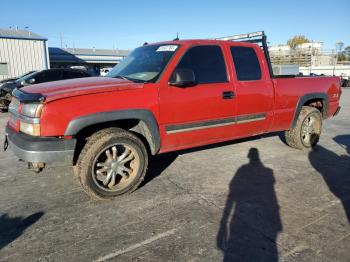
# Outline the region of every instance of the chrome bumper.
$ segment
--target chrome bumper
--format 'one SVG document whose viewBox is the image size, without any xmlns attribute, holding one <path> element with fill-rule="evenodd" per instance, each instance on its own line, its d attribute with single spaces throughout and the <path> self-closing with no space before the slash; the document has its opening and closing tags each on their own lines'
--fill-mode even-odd
<svg viewBox="0 0 350 262">
<path fill-rule="evenodd" d="M 21 133 L 15 132 L 11 127 L 7 126 L 6 129 L 6 135 L 8 143 L 10 148 L 13 152 L 18 158 L 27 162 L 36 163 L 44 163 L 53 166 L 72 165 L 73 161 L 75 147 L 76 143 L 76 139 L 71 139 L 35 137 L 31 136 Z"/>
</svg>

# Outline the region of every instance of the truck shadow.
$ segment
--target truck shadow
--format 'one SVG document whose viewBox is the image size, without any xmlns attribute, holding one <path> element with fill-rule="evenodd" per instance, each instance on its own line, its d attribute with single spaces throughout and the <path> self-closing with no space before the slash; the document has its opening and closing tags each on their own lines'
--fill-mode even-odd
<svg viewBox="0 0 350 262">
<path fill-rule="evenodd" d="M 161 175 L 164 170 L 174 162 L 179 155 L 184 154 L 196 152 L 209 149 L 240 143 L 249 141 L 253 141 L 258 139 L 270 137 L 279 137 L 283 142 L 282 135 L 278 132 L 274 132 L 276 133 L 271 133 L 259 135 L 252 137 L 245 138 L 239 139 L 213 144 L 192 148 L 173 152 L 156 155 L 151 157 L 149 166 L 148 171 L 143 182 L 141 183 L 140 187 L 142 187 L 148 183 L 155 178 Z"/>
<path fill-rule="evenodd" d="M 226 202 L 217 236 L 217 247 L 224 252 L 224 261 L 278 261 L 278 254 L 276 240 L 279 232 L 283 230 L 279 212 L 279 206 L 275 192 L 274 185 L 275 181 L 272 169 L 265 167 L 260 159 L 258 150 L 255 148 L 251 148 L 248 154 L 249 162 L 238 169 L 231 182 L 229 188 L 229 193 Z"/>
<path fill-rule="evenodd" d="M 25 230 L 33 224 L 37 222 L 43 215 L 45 213 L 41 212 L 37 212 L 25 218 L 19 217 L 10 218 L 7 214 L 2 214 L 0 217 L 0 250 L 12 242 L 16 239 L 21 235 L 22 235 Z"/>
<path fill-rule="evenodd" d="M 175 152 L 171 152 L 173 153 L 166 153 L 158 155 L 156 155 L 150 158 L 150 161 L 147 174 L 146 175 L 143 182 L 141 183 L 140 187 L 142 187 L 148 183 L 155 178 L 162 174 L 165 169 L 174 162 L 179 154 Z"/>
<path fill-rule="evenodd" d="M 340 135 L 338 136 L 337 136 L 333 138 L 335 142 L 336 142 L 340 145 L 345 148 L 349 156 L 350 154 L 350 135 Z"/>
<path fill-rule="evenodd" d="M 318 144 L 309 154 L 309 160 L 312 165 L 318 172 L 323 178 L 327 185 L 329 189 L 341 202 L 345 212 L 348 221 L 350 224 L 350 158 L 348 155 L 344 155 L 340 156 L 329 150 L 319 145 Z M 336 141 L 340 141 L 344 142 L 348 153 L 349 153 L 350 141 L 350 135 L 348 136 L 340 136 L 333 139 Z"/>
</svg>

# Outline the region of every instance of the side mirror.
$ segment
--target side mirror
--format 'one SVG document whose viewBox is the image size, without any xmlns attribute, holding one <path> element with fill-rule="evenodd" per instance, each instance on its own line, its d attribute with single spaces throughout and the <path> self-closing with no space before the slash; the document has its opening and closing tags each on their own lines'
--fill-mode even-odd
<svg viewBox="0 0 350 262">
<path fill-rule="evenodd" d="M 169 85 L 180 87 L 183 87 L 194 86 L 197 84 L 193 70 L 189 69 L 175 69 L 175 70 L 172 75 L 169 82 Z"/>
<path fill-rule="evenodd" d="M 20 81 L 22 82 L 20 83 L 23 87 L 24 86 L 30 85 L 35 83 L 35 79 L 34 78 L 30 78 L 32 79 Z"/>
</svg>

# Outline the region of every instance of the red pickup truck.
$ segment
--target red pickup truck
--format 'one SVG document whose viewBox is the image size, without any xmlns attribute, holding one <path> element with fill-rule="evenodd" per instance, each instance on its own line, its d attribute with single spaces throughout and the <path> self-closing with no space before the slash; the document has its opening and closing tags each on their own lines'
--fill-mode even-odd
<svg viewBox="0 0 350 262">
<path fill-rule="evenodd" d="M 306 77 L 274 76 L 271 68 L 265 34 L 260 34 L 257 41 L 256 35 L 247 35 L 245 40 L 178 40 L 144 45 L 136 49 L 104 77 L 84 78 L 38 84 L 15 90 L 10 108 L 10 117 L 6 129 L 6 140 L 17 157 L 29 163 L 32 168 L 39 170 L 48 165 L 71 164 L 85 191 L 92 196 L 100 198 L 109 198 L 135 190 L 144 178 L 147 169 L 149 156 L 161 153 L 194 147 L 276 131 L 285 131 L 286 143 L 294 148 L 303 149 L 315 146 L 321 133 L 322 120 L 338 114 L 341 91 L 339 77 Z"/>
</svg>

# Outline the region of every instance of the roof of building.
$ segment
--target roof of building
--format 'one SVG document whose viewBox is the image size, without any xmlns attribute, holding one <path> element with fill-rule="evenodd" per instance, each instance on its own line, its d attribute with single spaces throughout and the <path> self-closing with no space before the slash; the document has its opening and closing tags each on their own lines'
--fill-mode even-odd
<svg viewBox="0 0 350 262">
<path fill-rule="evenodd" d="M 65 48 L 49 47 L 49 56 L 51 62 L 66 63 L 109 63 L 114 64 L 112 63 L 117 63 L 131 51 L 127 50 L 119 50 L 97 49 L 92 49 L 70 48 Z"/>
<path fill-rule="evenodd" d="M 69 54 L 73 55 L 92 56 L 125 56 L 129 54 L 131 50 L 123 50 L 103 49 L 97 49 L 91 48 L 93 49 L 81 48 L 65 48 L 49 47 L 49 51 L 50 55 L 60 55 Z"/>
<path fill-rule="evenodd" d="M 0 38 L 16 39 L 33 40 L 40 40 L 47 41 L 47 38 L 46 38 L 35 33 L 27 30 L 19 29 L 0 29 Z"/>
</svg>

